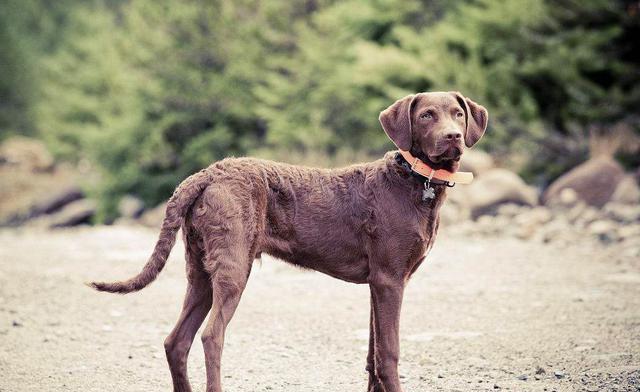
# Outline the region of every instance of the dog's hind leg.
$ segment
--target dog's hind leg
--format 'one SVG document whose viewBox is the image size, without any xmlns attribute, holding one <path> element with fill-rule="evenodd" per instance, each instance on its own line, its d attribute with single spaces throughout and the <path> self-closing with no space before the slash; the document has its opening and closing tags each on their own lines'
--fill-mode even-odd
<svg viewBox="0 0 640 392">
<path fill-rule="evenodd" d="M 191 391 L 187 375 L 187 358 L 195 335 L 205 318 L 211 307 L 212 301 L 211 286 L 208 273 L 204 271 L 202 263 L 203 253 L 194 243 L 190 243 L 185 236 L 188 284 L 182 311 L 174 328 L 165 341 L 165 350 L 171 373 L 175 392 Z"/>
<path fill-rule="evenodd" d="M 247 282 L 250 273 L 253 260 L 248 255 L 248 247 L 241 246 L 242 241 L 235 243 L 225 250 L 218 249 L 209 261 L 212 266 L 211 276 L 213 291 L 213 301 L 212 310 L 202 336 L 202 342 L 205 353 L 207 380 L 207 392 L 221 392 L 221 380 L 220 375 L 221 355 L 223 347 L 225 331 L 236 309 Z"/>
</svg>

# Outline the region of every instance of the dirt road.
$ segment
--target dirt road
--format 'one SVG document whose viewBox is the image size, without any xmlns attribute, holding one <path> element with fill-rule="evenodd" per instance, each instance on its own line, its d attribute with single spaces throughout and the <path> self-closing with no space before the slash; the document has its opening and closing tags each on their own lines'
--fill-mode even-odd
<svg viewBox="0 0 640 392">
<path fill-rule="evenodd" d="M 403 307 L 401 371 L 404 391 L 640 391 L 640 262 L 615 250 L 585 244 L 561 248 L 509 239 L 467 239 L 442 233 L 430 255 L 408 286 Z M 140 228 L 106 227 L 47 232 L 27 231 L 0 231 L 0 391 L 169 391 L 171 383 L 163 352 L 163 341 L 178 316 L 185 287 L 182 245 L 178 244 L 167 267 L 156 282 L 140 293 L 123 296 L 92 292 L 82 282 L 125 278 L 136 273 L 145 261 L 155 240 L 155 231 Z M 249 284 L 227 334 L 222 368 L 225 391 L 366 391 L 365 363 L 369 298 L 367 287 L 348 284 L 317 273 L 301 271 L 269 258 L 255 264 Z M 197 338 L 190 359 L 190 373 L 194 390 L 204 390 L 203 348 Z"/>
</svg>

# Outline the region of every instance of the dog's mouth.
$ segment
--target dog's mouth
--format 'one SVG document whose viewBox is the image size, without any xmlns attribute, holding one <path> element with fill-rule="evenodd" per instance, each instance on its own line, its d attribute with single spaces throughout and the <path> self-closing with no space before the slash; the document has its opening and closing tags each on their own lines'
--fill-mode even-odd
<svg viewBox="0 0 640 392">
<path fill-rule="evenodd" d="M 452 146 L 447 148 L 444 152 L 432 155 L 430 153 L 428 156 L 431 161 L 435 163 L 455 162 L 459 161 L 463 153 L 462 149 L 456 146 Z"/>
</svg>

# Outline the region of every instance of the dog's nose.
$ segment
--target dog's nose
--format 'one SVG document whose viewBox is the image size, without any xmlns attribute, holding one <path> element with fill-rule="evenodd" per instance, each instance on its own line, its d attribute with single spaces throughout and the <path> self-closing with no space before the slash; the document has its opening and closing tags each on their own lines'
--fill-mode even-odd
<svg viewBox="0 0 640 392">
<path fill-rule="evenodd" d="M 461 139 L 462 135 L 462 133 L 458 131 L 450 131 L 445 134 L 445 138 L 449 140 Z"/>
</svg>

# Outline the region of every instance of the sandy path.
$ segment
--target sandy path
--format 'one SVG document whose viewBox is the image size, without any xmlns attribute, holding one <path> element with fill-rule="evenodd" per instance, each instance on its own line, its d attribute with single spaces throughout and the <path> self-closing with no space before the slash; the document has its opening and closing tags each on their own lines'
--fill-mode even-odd
<svg viewBox="0 0 640 392">
<path fill-rule="evenodd" d="M 443 233 L 430 256 L 411 281 L 406 293 L 402 319 L 402 350 L 400 370 L 405 391 L 640 391 L 640 263 L 617 255 L 615 250 L 589 246 L 561 249 L 513 240 L 483 239 L 463 240 Z M 129 277 L 141 268 L 155 240 L 156 232 L 140 228 L 106 227 L 47 232 L 23 231 L 0 231 L 0 391 L 169 391 L 171 382 L 161 343 L 178 316 L 185 286 L 181 243 L 176 247 L 166 270 L 153 285 L 137 295 L 119 296 L 92 292 L 81 282 L 93 279 L 115 279 Z M 366 391 L 365 363 L 369 298 L 367 287 L 349 284 L 315 273 L 301 271 L 265 257 L 261 265 L 256 263 L 249 284 L 227 334 L 223 370 L 225 391 Z M 189 361 L 193 389 L 204 390 L 203 348 L 197 338 Z"/>
</svg>

